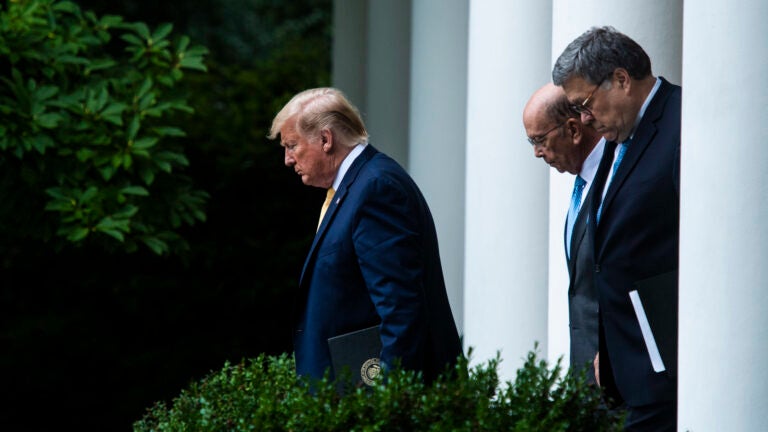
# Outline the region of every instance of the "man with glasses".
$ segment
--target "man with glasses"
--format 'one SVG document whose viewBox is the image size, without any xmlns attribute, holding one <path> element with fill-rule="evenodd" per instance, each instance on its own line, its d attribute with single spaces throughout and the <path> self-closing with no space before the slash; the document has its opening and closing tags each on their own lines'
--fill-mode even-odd
<svg viewBox="0 0 768 432">
<path fill-rule="evenodd" d="M 554 83 L 563 88 L 574 110 L 579 112 L 583 123 L 591 125 L 608 141 L 593 187 L 602 193 L 593 193 L 587 230 L 594 247 L 594 280 L 600 306 L 599 355 L 596 361 L 599 382 L 613 399 L 623 401 L 629 412 L 626 424 L 627 431 L 657 431 L 676 430 L 677 279 L 679 234 L 679 171 L 681 88 L 652 75 L 650 59 L 644 50 L 632 39 L 610 27 L 590 29 L 570 43 L 557 60 L 552 73 Z M 615 151 L 607 150 L 615 144 Z"/>
<path fill-rule="evenodd" d="M 567 172 L 576 176 L 570 210 L 566 216 L 564 236 L 565 255 L 570 278 L 568 291 L 570 340 L 570 361 L 572 370 L 577 374 L 587 367 L 587 378 L 589 382 L 596 382 L 592 363 L 598 351 L 598 302 L 592 278 L 593 261 L 591 240 L 585 235 L 588 210 L 587 204 L 595 190 L 591 187 L 603 152 L 604 140 L 592 127 L 582 124 L 577 113 L 572 110 L 562 88 L 549 83 L 537 90 L 528 101 L 523 112 L 523 121 L 528 140 L 532 144 L 535 157 L 544 159 L 546 163 L 560 172 Z"/>
</svg>

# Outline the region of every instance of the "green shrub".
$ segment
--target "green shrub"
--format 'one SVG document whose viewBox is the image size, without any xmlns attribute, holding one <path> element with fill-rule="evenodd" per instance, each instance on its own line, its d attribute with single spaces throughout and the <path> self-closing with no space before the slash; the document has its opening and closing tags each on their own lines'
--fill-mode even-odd
<svg viewBox="0 0 768 432">
<path fill-rule="evenodd" d="M 415 373 L 394 369 L 388 373 L 386 384 L 380 383 L 370 389 L 358 389 L 342 396 L 338 394 L 334 383 L 324 380 L 313 387 L 312 393 L 295 375 L 293 359 L 286 354 L 279 356 L 263 356 L 234 365 L 227 363 L 222 370 L 211 374 L 183 391 L 170 405 L 158 403 L 147 411 L 145 416 L 134 424 L 134 432 L 165 431 L 475 431 L 620 431 L 623 420 L 621 413 L 607 410 L 602 403 L 598 389 L 587 384 L 583 376 L 562 373 L 560 361 L 550 370 L 545 360 L 538 360 L 535 352 L 530 352 L 524 365 L 518 370 L 516 380 L 500 385 L 497 373 L 500 357 L 470 368 L 467 359 L 461 358 L 448 379 L 442 378 L 426 386 Z"/>
<path fill-rule="evenodd" d="M 203 208 L 208 196 L 204 191 L 196 190 L 182 171 L 189 164 L 183 148 L 185 132 L 179 125 L 177 112 L 193 112 L 179 84 L 186 70 L 204 71 L 205 48 L 192 46 L 187 36 L 172 38 L 172 24 L 165 23 L 153 30 L 141 22 L 124 22 L 121 17 L 83 12 L 74 2 L 50 0 L 14 0 L 0 7 L 0 150 L 0 195 L 5 203 L 0 213 L 0 231 L 9 237 L 80 244 L 88 240 L 105 249 L 134 251 L 142 244 L 161 255 L 187 246 L 177 231 L 206 218 Z"/>
</svg>

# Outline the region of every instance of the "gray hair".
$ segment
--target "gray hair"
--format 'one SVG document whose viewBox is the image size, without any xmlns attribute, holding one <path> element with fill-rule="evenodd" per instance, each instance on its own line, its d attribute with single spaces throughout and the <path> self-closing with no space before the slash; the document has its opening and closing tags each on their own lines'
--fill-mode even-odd
<svg viewBox="0 0 768 432">
<path fill-rule="evenodd" d="M 572 78 L 581 77 L 589 83 L 595 85 L 599 84 L 614 72 L 615 68 L 625 68 L 633 79 L 642 79 L 651 75 L 651 65 L 650 58 L 640 45 L 627 36 L 617 31 L 612 26 L 593 27 L 578 37 L 567 46 L 556 62 L 552 72 L 553 81 L 555 85 L 561 86 Z"/>
<path fill-rule="evenodd" d="M 303 91 L 295 95 L 280 111 L 273 120 L 268 139 L 275 139 L 286 122 L 296 116 L 297 132 L 306 137 L 313 135 L 324 129 L 330 129 L 342 145 L 350 147 L 368 141 L 368 134 L 358 110 L 351 104 L 340 90 L 333 88 L 316 88 Z"/>
<path fill-rule="evenodd" d="M 570 118 L 580 118 L 580 114 L 573 110 L 571 104 L 568 100 L 565 93 L 561 92 L 554 100 L 551 100 L 551 103 L 547 103 L 545 109 L 546 115 L 557 124 L 563 123 Z"/>
</svg>

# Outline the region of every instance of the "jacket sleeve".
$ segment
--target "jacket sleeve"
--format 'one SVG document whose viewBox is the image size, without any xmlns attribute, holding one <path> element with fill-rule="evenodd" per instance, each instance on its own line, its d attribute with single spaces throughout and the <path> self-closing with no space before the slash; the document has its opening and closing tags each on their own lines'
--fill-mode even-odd
<svg viewBox="0 0 768 432">
<path fill-rule="evenodd" d="M 402 185 L 392 179 L 375 178 L 366 185 L 364 198 L 353 232 L 353 241 L 360 268 L 370 296 L 381 319 L 382 361 L 385 366 L 392 365 L 398 360 L 405 369 L 423 369 L 422 349 L 425 332 L 425 310 L 423 253 L 419 205 L 418 197 L 412 196 L 407 185 Z"/>
</svg>

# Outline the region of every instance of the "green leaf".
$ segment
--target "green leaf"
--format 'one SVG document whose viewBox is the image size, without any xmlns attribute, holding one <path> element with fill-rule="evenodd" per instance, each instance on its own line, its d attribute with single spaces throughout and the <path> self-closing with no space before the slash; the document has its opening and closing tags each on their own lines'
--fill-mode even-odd
<svg viewBox="0 0 768 432">
<path fill-rule="evenodd" d="M 121 116 L 115 115 L 110 115 L 108 116 L 102 116 L 103 120 L 118 126 L 122 126 L 123 125 L 122 118 Z"/>
<path fill-rule="evenodd" d="M 53 187 L 55 188 L 49 188 L 45 190 L 46 194 L 54 198 L 62 200 L 67 200 L 71 201 L 72 199 L 69 195 L 65 193 L 64 189 L 57 187 Z"/>
<path fill-rule="evenodd" d="M 154 103 L 155 99 L 155 94 L 152 92 L 150 92 L 141 97 L 138 104 L 138 109 L 140 110 L 144 110 L 146 109 Z"/>
<path fill-rule="evenodd" d="M 132 166 L 132 158 L 130 153 L 125 153 L 123 156 L 123 161 L 122 163 L 125 168 L 128 169 Z"/>
<path fill-rule="evenodd" d="M 173 170 L 171 164 L 165 161 L 161 160 L 154 160 L 155 164 L 163 171 L 169 173 Z"/>
<path fill-rule="evenodd" d="M 173 136 L 180 137 L 187 136 L 185 132 L 179 128 L 173 127 L 153 127 L 152 130 L 162 136 Z"/>
<path fill-rule="evenodd" d="M 132 149 L 147 149 L 155 146 L 159 139 L 155 137 L 145 137 L 137 140 L 133 142 Z"/>
<path fill-rule="evenodd" d="M 120 115 L 127 107 L 127 105 L 122 103 L 111 103 L 102 110 L 100 114 L 103 116 Z"/>
<path fill-rule="evenodd" d="M 58 63 L 65 64 L 73 64 L 88 65 L 90 62 L 86 59 L 81 57 L 70 55 L 57 56 L 56 60 Z"/>
<path fill-rule="evenodd" d="M 180 165 L 184 166 L 188 166 L 189 162 L 187 158 L 183 154 L 169 151 L 164 151 L 156 153 L 156 158 L 163 161 L 174 162 Z"/>
<path fill-rule="evenodd" d="M 36 117 L 36 123 L 42 127 L 50 129 L 58 127 L 58 123 L 62 120 L 62 115 L 55 113 L 46 113 L 48 114 L 43 114 Z"/>
<path fill-rule="evenodd" d="M 149 30 L 148 26 L 144 23 L 142 22 L 138 22 L 133 25 L 133 29 L 143 38 L 146 40 L 146 39 L 150 39 L 151 36 Z"/>
<path fill-rule="evenodd" d="M 91 186 L 80 196 L 79 201 L 81 203 L 86 203 L 92 200 L 98 193 L 98 188 L 95 186 Z"/>
<path fill-rule="evenodd" d="M 54 11 L 58 11 L 71 13 L 75 13 L 80 10 L 76 4 L 69 1 L 61 1 L 59 2 L 54 2 L 51 7 Z"/>
<path fill-rule="evenodd" d="M 153 86 L 153 82 L 151 78 L 147 77 L 142 83 L 142 84 L 137 93 L 136 98 L 139 99 L 143 97 L 152 87 Z"/>
<path fill-rule="evenodd" d="M 99 112 L 103 110 L 109 99 L 109 94 L 106 87 L 102 87 L 97 96 L 95 101 L 95 105 L 93 111 L 95 112 Z"/>
<path fill-rule="evenodd" d="M 128 219 L 135 215 L 139 211 L 139 207 L 132 205 L 127 205 L 122 209 L 112 215 L 115 219 Z"/>
<path fill-rule="evenodd" d="M 134 140 L 138 132 L 140 125 L 140 120 L 138 115 L 135 115 L 132 119 L 128 127 L 127 134 L 127 139 L 130 140 Z"/>
<path fill-rule="evenodd" d="M 85 69 L 85 74 L 89 74 L 94 71 L 107 69 L 112 67 L 118 64 L 114 60 L 107 58 L 105 59 L 92 60 L 89 65 Z"/>
<path fill-rule="evenodd" d="M 132 34 L 123 34 L 122 36 L 121 34 L 121 39 L 129 43 L 130 44 L 140 46 L 144 46 L 144 41 L 138 37 Z"/>
<path fill-rule="evenodd" d="M 198 57 L 185 57 L 180 60 L 179 65 L 183 68 L 197 70 L 207 72 L 207 67 L 203 63 L 203 59 Z"/>
<path fill-rule="evenodd" d="M 114 238 L 123 243 L 125 239 L 123 233 L 117 230 L 113 229 L 98 229 L 97 227 L 97 230 Z"/>
<path fill-rule="evenodd" d="M 51 138 L 47 135 L 36 135 L 32 140 L 32 144 L 35 149 L 41 154 L 45 154 L 46 148 L 54 147 L 56 145 Z"/>
<path fill-rule="evenodd" d="M 155 176 L 155 172 L 151 169 L 147 167 L 140 170 L 140 175 L 142 179 L 146 185 L 151 185 L 154 181 Z"/>
<path fill-rule="evenodd" d="M 44 210 L 49 211 L 70 212 L 75 208 L 70 201 L 56 200 L 48 202 L 44 208 Z"/>
<path fill-rule="evenodd" d="M 173 26 L 171 23 L 163 23 L 158 27 L 152 35 L 151 39 L 157 42 L 163 39 L 171 33 Z"/>
<path fill-rule="evenodd" d="M 103 27 L 107 28 L 117 26 L 117 25 L 122 23 L 124 19 L 120 16 L 112 15 L 104 15 L 101 19 L 99 24 Z"/>
<path fill-rule="evenodd" d="M 123 194 L 143 196 L 148 196 L 149 192 L 144 187 L 140 186 L 130 186 L 128 187 L 122 188 L 119 192 Z"/>
<path fill-rule="evenodd" d="M 177 49 L 178 52 L 184 52 L 187 48 L 190 42 L 190 38 L 188 36 L 184 35 L 180 37 Z"/>
<path fill-rule="evenodd" d="M 106 216 L 99 221 L 95 228 L 100 230 L 105 229 L 118 229 L 126 232 L 130 231 L 129 227 L 130 221 L 124 218 L 120 219 L 115 219 L 110 216 Z"/>
<path fill-rule="evenodd" d="M 76 156 L 79 161 L 84 162 L 88 160 L 93 157 L 96 153 L 93 151 L 87 148 L 82 148 L 76 152 Z"/>
<path fill-rule="evenodd" d="M 36 91 L 35 96 L 37 100 L 41 101 L 46 100 L 57 94 L 59 90 L 58 86 L 42 86 Z"/>
<path fill-rule="evenodd" d="M 164 253 L 168 251 L 168 247 L 167 243 L 153 236 L 154 237 L 143 237 L 142 240 L 150 249 L 158 255 L 162 255 Z"/>
<path fill-rule="evenodd" d="M 104 165 L 99 171 L 101 172 L 102 176 L 102 177 L 105 181 L 109 181 L 113 176 L 116 171 L 116 168 L 111 165 Z"/>
<path fill-rule="evenodd" d="M 73 242 L 78 242 L 82 240 L 89 234 L 90 230 L 87 228 L 80 227 L 78 228 L 73 228 L 67 236 L 67 239 Z"/>
</svg>

